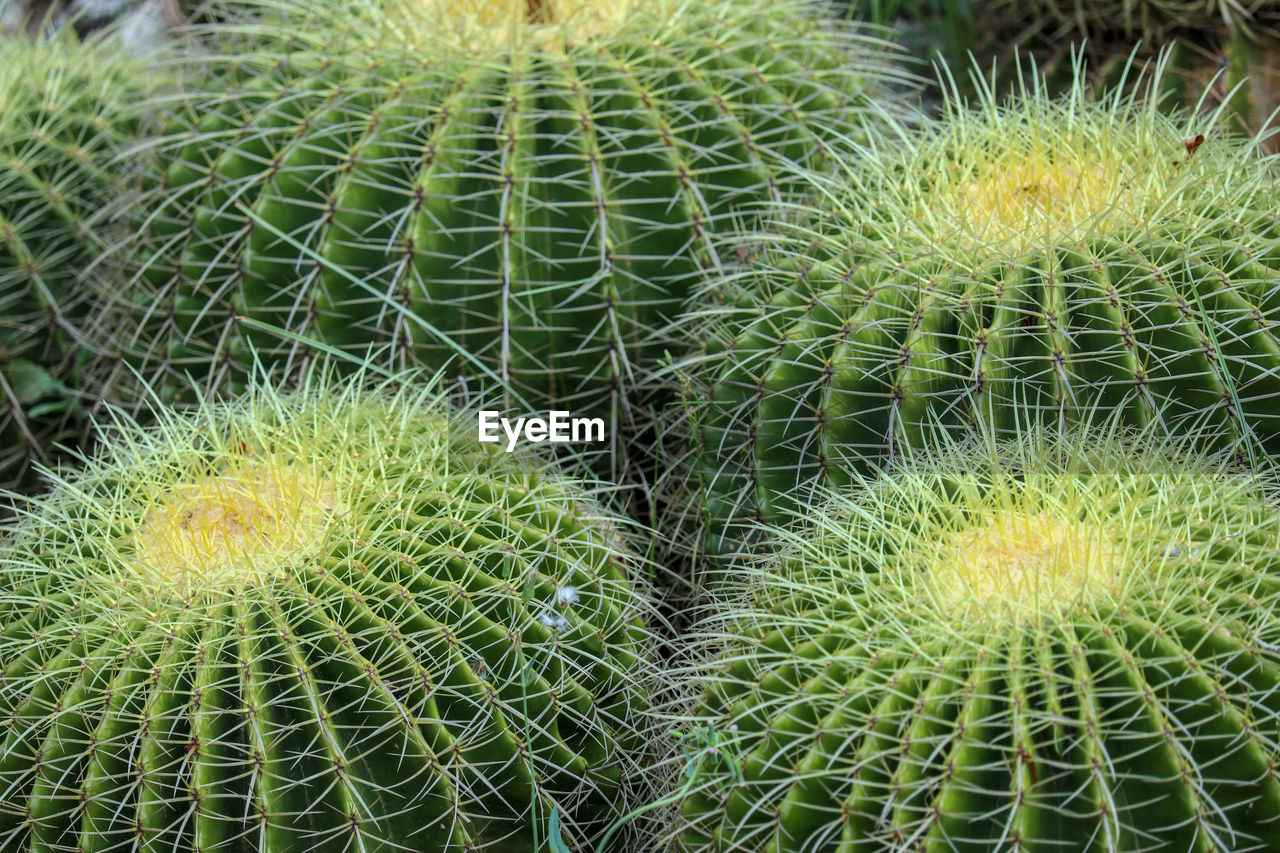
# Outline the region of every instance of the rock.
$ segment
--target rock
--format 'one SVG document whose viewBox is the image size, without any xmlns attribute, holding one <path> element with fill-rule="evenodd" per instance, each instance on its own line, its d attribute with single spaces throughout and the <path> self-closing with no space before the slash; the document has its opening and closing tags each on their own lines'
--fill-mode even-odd
<svg viewBox="0 0 1280 853">
<path fill-rule="evenodd" d="M 34 33 L 45 20 L 54 29 L 71 24 L 81 36 L 114 24 L 117 28 L 116 35 L 125 51 L 136 55 L 148 53 L 162 46 L 172 26 L 185 22 L 176 0 L 0 0 L 0 32 L 10 33 L 25 30 Z"/>
</svg>

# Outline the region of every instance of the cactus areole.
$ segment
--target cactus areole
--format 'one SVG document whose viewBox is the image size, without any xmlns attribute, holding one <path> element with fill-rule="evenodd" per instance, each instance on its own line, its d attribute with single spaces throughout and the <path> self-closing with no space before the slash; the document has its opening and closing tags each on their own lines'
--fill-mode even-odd
<svg viewBox="0 0 1280 853">
<path fill-rule="evenodd" d="M 425 391 L 373 391 L 311 383 L 291 396 L 261 389 L 245 400 L 166 420 L 154 430 L 123 429 L 89 466 L 9 525 L 0 578 L 0 848 L 33 851 L 149 850 L 325 853 L 329 851 L 528 851 L 557 810 L 563 841 L 583 850 L 609 819 L 625 809 L 643 734 L 648 647 L 645 598 L 624 535 L 603 509 L 538 461 L 478 444 L 473 427 Z"/>
<path fill-rule="evenodd" d="M 1098 435 L 1051 439 L 1039 434 L 1014 442 L 917 459 L 874 482 L 863 482 L 812 512 L 804 529 L 771 540 L 775 553 L 736 595 L 724 591 L 719 615 L 693 632 L 708 641 L 698 673 L 706 688 L 694 720 L 723 737 L 715 762 L 705 757 L 699 786 L 684 800 L 678 847 L 688 853 L 869 853 L 881 851 L 1035 851 L 1274 850 L 1280 816 L 1280 748 L 1274 738 L 1280 711 L 1278 538 L 1280 511 L 1259 480 L 1165 448 Z"/>
</svg>

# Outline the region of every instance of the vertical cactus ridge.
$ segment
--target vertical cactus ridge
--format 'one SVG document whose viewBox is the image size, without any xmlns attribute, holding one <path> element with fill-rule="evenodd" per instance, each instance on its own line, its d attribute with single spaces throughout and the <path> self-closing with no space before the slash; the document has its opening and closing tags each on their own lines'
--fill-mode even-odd
<svg viewBox="0 0 1280 853">
<path fill-rule="evenodd" d="M 650 669 L 647 593 L 626 530 L 583 492 L 539 461 L 494 451 L 428 390 L 364 389 L 312 379 L 292 395 L 257 388 L 247 398 L 164 419 L 151 431 L 123 426 L 89 465 L 7 525 L 0 603 L 0 847 L 33 851 L 180 850 L 523 851 L 545 841 L 554 808 L 571 849 L 582 850 L 641 787 Z"/>
<path fill-rule="evenodd" d="M 782 222 L 778 238 L 761 238 L 757 259 L 730 286 L 729 305 L 708 304 L 685 319 L 699 353 L 684 364 L 691 379 L 691 458 L 714 554 L 739 549 L 745 523 L 776 520 L 804 501 L 812 485 L 849 483 L 850 469 L 877 467 L 926 442 L 937 428 L 965 431 L 980 425 L 1007 431 L 1035 422 L 1090 421 L 1113 416 L 1130 425 L 1158 423 L 1171 431 L 1190 425 L 1226 441 L 1246 437 L 1273 453 L 1280 446 L 1275 415 L 1280 344 L 1275 332 L 1280 236 L 1273 214 L 1280 195 L 1275 162 L 1207 118 L 1171 117 L 1120 94 L 1093 103 L 1079 87 L 1057 100 L 1032 89 L 1007 106 L 988 99 L 971 109 L 952 104 L 937 124 L 918 133 L 902 131 L 841 158 L 840 178 L 820 185 L 819 211 L 806 221 Z"/>
<path fill-rule="evenodd" d="M 502 392 L 509 405 L 569 408 L 626 420 L 632 394 L 672 341 L 670 325 L 704 267 L 719 264 L 713 237 L 763 202 L 789 193 L 788 164 L 817 164 L 838 135 L 853 133 L 866 116 L 866 94 L 894 73 L 873 40 L 836 27 L 787 0 L 765 17 L 736 3 L 714 2 L 636 9 L 623 26 L 552 50 L 543 46 L 480 53 L 441 49 L 408 54 L 395 44 L 347 54 L 320 63 L 306 50 L 283 57 L 269 51 L 273 74 L 248 78 L 224 93 L 200 92 L 174 117 L 172 143 L 160 153 L 168 168 L 145 207 L 144 240 L 126 250 L 137 275 L 116 297 L 125 319 L 110 332 L 125 342 L 105 363 L 106 383 L 129 375 L 117 355 L 169 399 L 188 400 L 214 390 L 237 390 L 248 378 L 252 351 L 290 375 L 320 352 L 374 353 L 380 365 L 441 367 L 471 391 Z"/>
<path fill-rule="evenodd" d="M 1273 850 L 1280 814 L 1277 683 L 1275 538 L 1280 531 L 1280 513 L 1260 481 L 1166 446 L 1104 434 L 1032 433 L 1013 441 L 947 449 L 834 493 L 800 525 L 771 532 L 774 554 L 752 564 L 742 585 L 721 590 L 714 613 L 693 631 L 700 653 L 686 674 L 704 693 L 689 719 L 724 735 L 714 763 L 706 759 L 670 833 L 682 851 L 1086 850 Z"/>
<path fill-rule="evenodd" d="M 65 411 L 56 406 L 71 396 L 63 363 L 77 342 L 86 311 L 86 294 L 77 281 L 85 268 L 95 261 L 108 240 L 94 217 L 104 205 L 128 193 L 128 174 L 112 160 L 136 137 L 137 121 L 131 109 L 146 87 L 139 64 L 98 40 L 84 44 L 65 34 L 40 42 L 17 36 L 0 41 L 0 230 L 0 412 L 0 484 L 15 485 L 27 480 L 32 460 L 49 461 L 53 442 L 63 437 Z"/>
</svg>

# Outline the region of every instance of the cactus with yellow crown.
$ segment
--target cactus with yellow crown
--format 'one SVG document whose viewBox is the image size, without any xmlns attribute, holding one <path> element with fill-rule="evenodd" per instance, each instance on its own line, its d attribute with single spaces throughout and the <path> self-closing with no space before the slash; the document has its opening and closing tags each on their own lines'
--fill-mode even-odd
<svg viewBox="0 0 1280 853">
<path fill-rule="evenodd" d="M 802 222 L 780 222 L 778 237 L 760 237 L 756 259 L 730 290 L 734 305 L 701 308 L 687 322 L 703 352 L 683 365 L 690 377 L 687 463 L 675 477 L 693 480 L 693 503 L 701 505 L 711 553 L 738 551 L 751 522 L 777 520 L 807 501 L 813 486 L 849 483 L 854 470 L 882 467 L 927 442 L 936 429 L 966 432 L 981 426 L 1009 433 L 1033 423 L 1090 422 L 1112 417 L 1131 425 L 1156 424 L 1171 432 L 1190 427 L 1272 452 L 1280 450 L 1280 304 L 1275 283 L 1280 279 L 1280 187 L 1275 160 L 1206 117 L 1173 116 L 1119 93 L 1096 103 L 1080 87 L 1058 100 L 1034 89 L 1008 105 L 989 98 L 971 109 L 951 104 L 942 119 L 922 132 L 904 131 L 853 152 Z"/>
<path fill-rule="evenodd" d="M 837 491 L 794 530 L 768 532 L 774 553 L 745 571 L 746 585 L 723 595 L 717 613 L 692 631 L 699 661 L 686 672 L 704 695 L 687 720 L 717 744 L 698 753 L 671 836 L 683 853 L 878 853 L 882 851 L 1039 851 L 1274 850 L 1280 816 L 1279 646 L 1280 513 L 1262 477 L 1240 473 L 1173 447 L 1101 434 L 1065 436 L 1034 433 L 1009 442 L 956 446 Z"/>
<path fill-rule="evenodd" d="M 0 848 L 33 851 L 154 850 L 319 853 L 335 850 L 524 852 L 555 840 L 582 851 L 636 792 L 644 751 L 650 644 L 648 595 L 627 527 L 544 463 L 476 442 L 473 420 L 450 412 L 430 390 L 363 389 L 313 380 L 291 395 L 261 388 L 242 400 L 111 432 L 103 452 L 6 526 L 0 602 Z"/>
</svg>

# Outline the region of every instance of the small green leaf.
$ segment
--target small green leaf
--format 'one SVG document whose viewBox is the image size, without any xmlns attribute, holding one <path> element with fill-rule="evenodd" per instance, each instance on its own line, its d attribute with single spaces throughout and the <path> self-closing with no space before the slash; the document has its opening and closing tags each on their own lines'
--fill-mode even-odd
<svg viewBox="0 0 1280 853">
<path fill-rule="evenodd" d="M 67 390 L 64 385 L 56 380 L 43 367 L 24 359 L 17 359 L 10 364 L 8 370 L 10 384 L 19 403 L 25 407 L 57 394 L 65 393 Z"/>
<path fill-rule="evenodd" d="M 28 418 L 39 418 L 51 414 L 64 412 L 69 409 L 73 401 L 65 398 L 63 399 L 46 402 L 30 407 L 27 411 Z"/>
<path fill-rule="evenodd" d="M 548 831 L 549 835 L 548 841 L 550 849 L 553 853 L 573 853 L 565 843 L 562 838 L 560 826 L 559 810 L 558 806 L 554 806 L 550 815 Z"/>
</svg>

